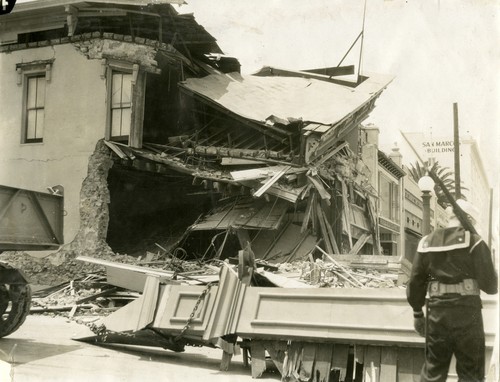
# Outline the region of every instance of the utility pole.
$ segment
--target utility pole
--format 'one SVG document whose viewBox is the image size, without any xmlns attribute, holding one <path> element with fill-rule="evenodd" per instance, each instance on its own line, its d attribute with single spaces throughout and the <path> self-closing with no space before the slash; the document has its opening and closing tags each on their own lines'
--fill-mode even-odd
<svg viewBox="0 0 500 382">
<path fill-rule="evenodd" d="M 460 199 L 461 197 L 461 188 L 460 165 L 460 145 L 459 136 L 458 113 L 458 107 L 457 103 L 453 104 L 454 128 L 454 163 L 455 185 L 455 200 Z"/>
</svg>

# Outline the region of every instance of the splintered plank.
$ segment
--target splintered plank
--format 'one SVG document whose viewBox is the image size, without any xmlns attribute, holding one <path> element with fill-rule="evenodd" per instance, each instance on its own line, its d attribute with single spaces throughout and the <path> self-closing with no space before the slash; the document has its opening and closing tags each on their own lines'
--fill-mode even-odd
<svg viewBox="0 0 500 382">
<path fill-rule="evenodd" d="M 363 234 L 357 241 L 355 245 L 354 245 L 349 253 L 349 255 L 357 255 L 358 253 L 364 245 L 368 240 L 370 236 L 369 234 Z"/>
<path fill-rule="evenodd" d="M 313 369 L 315 360 L 316 352 L 316 344 L 310 343 L 304 343 L 303 347 L 302 362 L 299 372 L 299 381 L 309 381 L 313 374 Z"/>
<path fill-rule="evenodd" d="M 330 369 L 332 356 L 333 346 L 332 344 L 317 344 L 316 351 L 316 355 L 313 382 L 329 382 Z"/>
<path fill-rule="evenodd" d="M 397 382 L 397 349 L 392 347 L 382 347 L 381 350 L 380 378 L 380 381 Z"/>
<path fill-rule="evenodd" d="M 326 201 L 329 206 L 329 201 L 331 197 L 330 193 L 325 189 L 319 178 L 320 177 L 315 177 L 308 175 L 306 176 L 318 192 L 321 198 L 322 199 Z"/>
<path fill-rule="evenodd" d="M 358 375 L 358 369 L 357 364 L 363 364 L 364 362 L 365 345 L 355 345 L 354 350 L 354 361 L 353 376 L 354 380 L 362 380 L 363 375 Z"/>
<path fill-rule="evenodd" d="M 332 360 L 331 364 L 331 368 L 339 371 L 339 381 L 345 381 L 348 360 L 349 350 L 349 345 L 341 344 L 335 344 L 334 346 Z"/>
<path fill-rule="evenodd" d="M 104 141 L 105 145 L 109 148 L 117 155 L 122 159 L 124 159 L 128 158 L 126 154 L 118 147 L 112 143 L 107 141 Z"/>
<path fill-rule="evenodd" d="M 332 244 L 331 243 L 325 223 L 325 221 L 320 203 L 316 203 L 316 212 L 321 232 L 323 240 L 327 249 L 328 253 L 332 254 L 334 253 Z"/>
<path fill-rule="evenodd" d="M 342 191 L 343 207 L 343 211 L 346 224 L 346 228 L 348 235 L 349 243 L 349 247 L 351 250 L 353 245 L 352 242 L 351 226 L 350 217 L 350 204 L 348 200 L 348 194 L 347 196 L 348 191 L 346 183 L 342 180 L 341 181 Z"/>
<path fill-rule="evenodd" d="M 234 180 L 239 181 L 255 179 L 266 178 L 273 176 L 283 170 L 283 166 L 274 166 L 270 167 L 258 168 L 246 170 L 232 171 L 230 174 Z"/>
<path fill-rule="evenodd" d="M 267 181 L 265 182 L 263 186 L 256 191 L 253 195 L 255 197 L 260 197 L 289 170 L 291 169 L 291 166 L 285 166 L 284 168 L 279 171 Z"/>
<path fill-rule="evenodd" d="M 376 382 L 383 380 L 379 379 L 380 367 L 381 351 L 380 347 L 374 346 L 368 346 L 365 348 L 364 363 L 364 381 L 369 382 Z"/>
<path fill-rule="evenodd" d="M 266 370 L 265 349 L 263 342 L 256 340 L 251 340 L 251 364 L 252 378 L 260 378 L 265 370 Z"/>
<path fill-rule="evenodd" d="M 292 342 L 288 349 L 288 360 L 287 365 L 283 364 L 283 370 L 282 377 L 288 377 L 292 380 L 297 380 L 299 376 L 299 371 L 302 360 L 302 342 Z"/>
<path fill-rule="evenodd" d="M 335 254 L 339 254 L 340 253 L 339 248 L 336 241 L 333 231 L 332 227 L 329 222 L 325 213 L 323 211 L 323 217 L 327 231 L 328 235 L 332 245 L 333 250 Z"/>
<path fill-rule="evenodd" d="M 314 201 L 316 193 L 312 192 L 310 197 L 307 202 L 306 212 L 305 212 L 301 228 L 301 233 L 304 233 L 307 229 L 309 221 L 311 217 L 312 209 L 315 204 Z"/>
</svg>

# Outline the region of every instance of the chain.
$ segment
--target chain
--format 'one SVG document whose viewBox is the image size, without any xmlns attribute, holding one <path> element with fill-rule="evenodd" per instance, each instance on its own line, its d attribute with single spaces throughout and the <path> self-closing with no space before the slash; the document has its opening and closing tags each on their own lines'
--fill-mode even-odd
<svg viewBox="0 0 500 382">
<path fill-rule="evenodd" d="M 208 283 L 206 287 L 202 292 L 198 298 L 192 312 L 191 313 L 185 325 L 179 334 L 174 338 L 174 342 L 178 342 L 183 336 L 188 329 L 194 319 L 196 313 L 201 302 L 210 290 L 213 284 L 212 283 Z"/>
<path fill-rule="evenodd" d="M 213 284 L 214 283 L 208 283 L 206 287 L 202 292 L 198 298 L 192 311 L 185 325 L 180 332 L 173 340 L 174 343 L 178 342 L 183 336 L 190 326 L 194 319 L 197 311 L 201 302 L 209 292 Z M 121 332 L 120 333 L 112 331 L 106 328 L 104 324 L 97 325 L 93 323 L 82 323 L 86 326 L 103 342 L 105 342 L 108 335 L 113 333 L 122 335 L 127 336 L 132 336 L 132 334 L 125 333 Z"/>
<path fill-rule="evenodd" d="M 82 323 L 86 326 L 95 334 L 100 342 L 106 342 L 107 338 L 107 335 L 111 333 L 111 331 L 107 329 L 105 325 L 103 324 L 97 325 L 93 323 Z"/>
</svg>

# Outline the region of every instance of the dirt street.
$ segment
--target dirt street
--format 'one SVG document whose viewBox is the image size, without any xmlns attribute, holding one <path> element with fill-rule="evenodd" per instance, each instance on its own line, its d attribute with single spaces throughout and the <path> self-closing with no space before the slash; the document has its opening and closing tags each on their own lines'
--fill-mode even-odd
<svg viewBox="0 0 500 382">
<path fill-rule="evenodd" d="M 219 367 L 222 351 L 218 349 L 187 347 L 183 354 L 155 348 L 137 348 L 112 346 L 106 347 L 97 346 L 72 340 L 71 338 L 81 332 L 83 327 L 62 317 L 52 317 L 40 315 L 30 315 L 20 329 L 8 337 L 0 339 L 0 381 L 29 382 L 79 382 L 98 381 L 102 382 L 155 381 L 178 382 L 192 381 L 243 382 L 252 380 L 250 367 L 244 368 L 241 355 L 234 357 L 229 372 L 219 372 Z M 278 371 L 267 371 L 259 381 L 265 382 L 281 380 Z"/>
</svg>

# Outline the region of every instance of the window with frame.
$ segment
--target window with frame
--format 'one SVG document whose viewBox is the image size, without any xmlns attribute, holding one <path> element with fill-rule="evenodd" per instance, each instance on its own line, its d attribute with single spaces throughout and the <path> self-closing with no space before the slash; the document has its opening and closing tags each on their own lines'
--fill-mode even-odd
<svg viewBox="0 0 500 382">
<path fill-rule="evenodd" d="M 45 110 L 45 99 L 46 77 L 45 73 L 38 73 L 26 75 L 25 88 L 25 98 L 23 143 L 38 143 L 43 142 Z"/>
<path fill-rule="evenodd" d="M 107 116 L 105 136 L 106 140 L 116 141 L 130 146 L 139 148 L 142 147 L 143 124 L 146 80 L 146 71 L 141 69 L 140 65 L 128 62 L 105 58 L 102 62 L 103 70 L 101 74 L 101 78 L 106 78 L 107 94 Z"/>
<path fill-rule="evenodd" d="M 124 71 L 111 70 L 110 100 L 109 104 L 110 106 L 109 114 L 110 124 L 110 139 L 116 141 L 128 141 L 131 130 L 132 116 L 132 73 L 122 72 Z"/>
<path fill-rule="evenodd" d="M 22 108 L 21 143 L 23 144 L 43 142 L 45 133 L 46 95 L 46 89 L 51 80 L 51 72 L 54 59 L 48 60 L 39 60 L 28 62 L 16 63 L 17 81 L 17 85 L 23 88 L 22 97 Z"/>
</svg>

